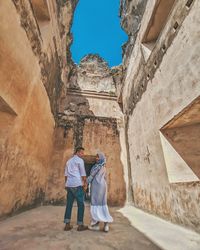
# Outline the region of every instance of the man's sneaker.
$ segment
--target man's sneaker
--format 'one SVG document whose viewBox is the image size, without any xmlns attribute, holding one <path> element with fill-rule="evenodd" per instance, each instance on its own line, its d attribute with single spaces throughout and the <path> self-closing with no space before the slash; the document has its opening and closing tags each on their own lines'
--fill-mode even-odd
<svg viewBox="0 0 200 250">
<path fill-rule="evenodd" d="M 99 222 L 98 224 L 92 225 L 88 227 L 89 230 L 98 231 L 100 230 Z"/>
<path fill-rule="evenodd" d="M 78 225 L 77 231 L 83 231 L 88 230 L 88 226 L 82 225 Z"/>
<path fill-rule="evenodd" d="M 106 224 L 105 222 L 103 231 L 105 232 L 109 232 L 109 226 L 107 222 Z"/>
<path fill-rule="evenodd" d="M 64 226 L 64 231 L 69 231 L 74 227 L 69 224 L 71 223 L 66 223 L 65 228 Z"/>
</svg>

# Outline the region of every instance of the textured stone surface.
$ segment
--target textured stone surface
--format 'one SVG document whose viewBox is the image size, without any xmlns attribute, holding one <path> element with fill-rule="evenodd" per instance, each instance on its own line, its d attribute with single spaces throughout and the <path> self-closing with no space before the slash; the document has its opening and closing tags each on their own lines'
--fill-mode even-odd
<svg viewBox="0 0 200 250">
<path fill-rule="evenodd" d="M 75 72 L 76 75 L 71 78 L 69 88 L 75 88 L 83 90 L 88 90 L 98 92 L 109 92 L 113 94 L 115 94 L 115 88 L 113 79 L 111 71 L 108 66 L 106 62 L 99 56 L 97 55 L 89 54 L 81 60 L 80 65 L 75 66 L 77 68 Z"/>
<path fill-rule="evenodd" d="M 74 1 L 68 1 L 64 5 L 64 1 L 46 1 L 38 2 L 37 0 L 29 1 L 24 0 L 16 1 L 7 0 L 0 3 L 0 38 L 1 42 L 0 49 L 0 158 L 0 181 L 1 185 L 0 196 L 0 216 L 8 215 L 27 208 L 44 202 L 47 189 L 48 178 L 51 176 L 51 157 L 53 149 L 53 144 L 54 128 L 55 124 L 53 114 L 56 115 L 57 103 L 62 92 L 63 82 L 66 77 L 64 71 L 67 65 L 65 52 L 69 41 L 66 42 L 66 32 L 69 32 L 74 5 Z"/>
<path fill-rule="evenodd" d="M 151 15 L 154 9 L 154 5 L 149 0 L 144 16 L 140 30 L 138 34 L 132 54 L 131 54 L 125 78 L 125 83 L 123 87 L 123 106 L 124 110 L 129 116 L 127 127 L 128 129 L 128 139 L 131 171 L 132 175 L 131 180 L 133 184 L 134 204 L 143 209 L 159 215 L 172 221 L 189 227 L 199 232 L 200 230 L 200 211 L 199 207 L 200 203 L 199 182 L 170 184 L 167 173 L 166 165 L 161 144 L 160 135 L 160 129 L 171 121 L 176 121 L 175 117 L 189 107 L 194 100 L 200 95 L 200 88 L 199 79 L 200 73 L 198 65 L 200 48 L 199 45 L 199 19 L 198 10 L 200 6 L 198 1 L 194 1 L 190 9 L 185 7 L 185 2 L 181 1 L 177 1 L 169 17 L 166 25 L 162 31 L 147 61 L 143 57 L 141 46 L 141 41 L 147 29 Z M 189 143 L 190 137 L 194 142 L 194 138 L 190 136 L 184 144 L 179 140 L 175 141 L 179 146 L 179 153 L 186 148 Z M 195 131 L 191 125 L 190 130 L 187 134 L 194 134 Z M 193 150 L 198 156 L 198 151 L 193 142 Z M 175 19 L 179 25 L 178 28 L 174 27 Z M 192 111 L 199 117 L 199 111 Z M 189 123 L 192 123 L 193 115 L 189 119 Z M 197 159 L 195 155 L 192 160 Z M 182 126 L 180 122 L 178 127 Z"/>
<path fill-rule="evenodd" d="M 111 70 L 113 77 L 113 78 L 115 85 L 116 91 L 116 95 L 118 96 L 122 86 L 123 73 L 123 69 L 122 65 L 120 65 L 118 66 L 112 67 Z"/>
<path fill-rule="evenodd" d="M 147 1 L 148 0 L 120 0 L 120 9 L 121 25 L 124 30 L 128 34 L 129 38 L 128 42 L 123 46 L 123 53 L 124 51 L 123 60 L 123 67 L 127 67 L 128 66 L 128 62 L 133 49 L 140 26 L 145 9 Z"/>
<path fill-rule="evenodd" d="M 41 79 L 47 91 L 50 101 L 52 112 L 56 115 L 58 102 L 61 95 L 64 83 L 62 82 L 66 81 L 72 63 L 71 59 L 69 54 L 66 61 L 66 50 L 71 45 L 71 36 L 70 31 L 73 12 L 76 5 L 73 1 L 68 1 L 65 4 L 61 1 L 53 2 L 45 0 L 42 4 L 36 0 L 29 2 L 23 0 L 19 1 L 12 0 L 19 15 L 21 25 L 24 29 L 26 33 L 34 54 L 35 54 L 39 61 L 41 74 Z"/>
<path fill-rule="evenodd" d="M 58 119 L 56 120 L 57 124 L 56 133 L 55 143 L 63 146 L 56 149 L 53 155 L 53 162 L 55 170 L 51 178 L 52 181 L 49 184 L 49 194 L 48 199 L 53 202 L 64 201 L 63 186 L 63 179 L 64 167 L 66 160 L 72 155 L 65 154 L 67 147 L 67 143 L 71 141 L 71 154 L 74 147 L 82 145 L 85 149 L 85 155 L 96 155 L 97 150 L 102 150 L 108 158 L 108 186 L 109 184 L 108 198 L 109 204 L 116 205 L 124 205 L 126 198 L 126 187 L 124 179 L 124 169 L 125 163 L 123 164 L 121 160 L 121 154 L 122 150 L 120 145 L 121 141 L 121 137 L 119 132 L 123 132 L 123 115 L 117 102 L 117 98 L 115 94 L 117 86 L 121 85 L 122 68 L 119 66 L 111 70 L 105 61 L 97 55 L 89 55 L 82 59 L 80 65 L 75 65 L 71 73 L 69 85 L 67 91 L 67 95 L 60 100 Z M 56 185 L 54 179 L 58 178 Z M 61 157 L 59 160 L 58 155 Z"/>
<path fill-rule="evenodd" d="M 73 39 L 70 31 L 74 10 L 78 1 L 48 0 L 8 0 L 0 2 L 0 41 L 0 184 L 0 216 L 6 216 L 38 204 L 51 202 L 56 204 L 65 202 L 64 180 L 63 176 L 65 162 L 71 155 L 75 146 L 82 145 L 86 148 L 87 157 L 95 155 L 97 150 L 104 151 L 108 159 L 107 165 L 108 177 L 108 202 L 113 205 L 123 205 L 126 199 L 134 201 L 135 205 L 173 221 L 200 231 L 200 204 L 199 181 L 184 183 L 178 175 L 179 183 L 172 183 L 169 178 L 160 138 L 161 132 L 176 151 L 175 163 L 179 153 L 199 177 L 199 149 L 197 141 L 199 136 L 199 107 L 191 105 L 200 96 L 199 80 L 200 74 L 199 67 L 199 1 L 173 0 L 168 1 L 126 0 L 121 1 L 121 11 L 122 25 L 129 36 L 129 41 L 124 47 L 123 65 L 110 69 L 105 61 L 97 55 L 89 55 L 82 59 L 80 65 L 75 65 L 72 61 L 69 47 Z M 152 34 L 154 40 L 151 44 L 147 44 Z M 177 126 L 169 128 L 173 123 Z M 179 171 L 173 171 L 177 176 Z"/>
<path fill-rule="evenodd" d="M 37 249 L 42 250 L 53 250 L 58 249 L 62 250 L 71 249 L 75 250 L 82 249 L 103 249 L 108 250 L 112 249 L 143 250 L 158 250 L 159 248 L 143 235 L 131 226 L 127 219 L 114 209 L 109 209 L 114 218 L 114 222 L 110 228 L 110 232 L 106 234 L 102 231 L 98 232 L 87 231 L 81 232 L 76 232 L 76 207 L 74 207 L 72 222 L 74 224 L 74 228 L 69 232 L 63 231 L 64 224 L 62 224 L 65 207 L 59 207 L 46 206 L 28 211 L 22 214 L 1 222 L 0 223 L 0 250 L 17 250 L 19 249 L 24 250 L 26 249 L 33 250 Z M 85 214 L 85 223 L 89 224 L 90 221 L 89 216 L 89 207 L 87 207 Z"/>
<path fill-rule="evenodd" d="M 118 126 L 116 120 L 100 119 L 99 120 L 95 119 L 86 119 L 83 134 L 83 144 L 86 148 L 88 154 L 95 155 L 99 151 L 104 152 L 107 159 L 106 167 L 107 171 L 108 196 L 108 204 L 115 206 L 124 205 L 126 198 L 126 189 L 124 176 L 123 165 L 120 158 L 121 150 L 119 134 Z"/>
<path fill-rule="evenodd" d="M 111 70 L 105 61 L 97 55 L 91 54 L 82 59 L 80 65 L 74 65 L 70 75 L 69 85 L 67 90 L 67 94 L 61 98 L 59 106 L 59 113 L 67 115 L 83 115 L 109 117 L 122 117 L 122 113 L 117 102 L 116 95 L 116 88 L 121 85 L 121 79 L 122 71 L 121 67 L 116 67 Z"/>
<path fill-rule="evenodd" d="M 46 202 L 57 203 L 61 203 L 65 200 L 64 181 L 64 169 L 66 161 L 72 156 L 74 146 L 83 145 L 85 149 L 85 155 L 95 155 L 99 150 L 105 153 L 107 160 L 107 172 L 108 194 L 108 201 L 110 205 L 124 205 L 126 198 L 126 188 L 124 176 L 124 167 L 121 161 L 121 151 L 119 131 L 117 120 L 113 118 L 80 116 L 76 117 L 72 117 L 73 120 L 60 121 L 60 127 L 56 128 L 55 132 L 54 151 L 52 155 L 52 171 L 49 176 L 49 180 L 48 191 L 46 197 Z"/>
</svg>

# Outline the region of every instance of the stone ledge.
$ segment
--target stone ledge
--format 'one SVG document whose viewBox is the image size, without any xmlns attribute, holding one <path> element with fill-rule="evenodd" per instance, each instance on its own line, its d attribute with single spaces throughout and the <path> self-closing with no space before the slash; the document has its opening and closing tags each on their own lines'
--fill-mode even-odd
<svg viewBox="0 0 200 250">
<path fill-rule="evenodd" d="M 67 95 L 73 96 L 71 95 L 80 96 L 84 96 L 90 98 L 104 99 L 109 100 L 117 101 L 117 97 L 116 95 L 112 95 L 108 93 L 104 92 L 98 92 L 86 90 L 80 90 L 72 89 L 68 89 L 67 91 Z"/>
</svg>

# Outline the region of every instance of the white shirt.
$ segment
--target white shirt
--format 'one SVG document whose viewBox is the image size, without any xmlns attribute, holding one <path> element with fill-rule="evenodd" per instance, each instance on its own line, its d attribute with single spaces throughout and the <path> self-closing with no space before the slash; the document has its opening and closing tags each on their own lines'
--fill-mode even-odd
<svg viewBox="0 0 200 250">
<path fill-rule="evenodd" d="M 76 155 L 75 154 L 72 158 L 67 161 L 65 168 L 65 176 L 67 176 L 67 181 L 65 184 L 66 187 L 75 187 L 82 186 L 82 176 L 86 176 L 85 167 L 84 168 L 84 163 L 83 159 L 82 159 Z"/>
</svg>

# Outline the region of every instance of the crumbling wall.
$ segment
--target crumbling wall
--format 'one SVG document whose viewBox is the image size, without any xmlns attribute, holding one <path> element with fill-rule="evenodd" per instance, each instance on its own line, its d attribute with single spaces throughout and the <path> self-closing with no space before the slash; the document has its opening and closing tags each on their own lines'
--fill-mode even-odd
<svg viewBox="0 0 200 250">
<path fill-rule="evenodd" d="M 79 89 L 98 92 L 110 92 L 111 94 L 115 94 L 115 86 L 113 80 L 112 72 L 109 67 L 107 63 L 100 56 L 96 54 L 89 54 L 82 59 L 79 65 L 74 66 L 74 73 L 72 70 L 70 77 L 69 85 L 68 88 L 75 89 Z"/>
<path fill-rule="evenodd" d="M 84 58 L 79 66 L 73 65 L 69 48 L 72 41 L 72 36 L 70 31 L 73 14 L 77 1 L 29 0 L 10 0 L 0 3 L 0 16 L 2 21 L 0 25 L 0 34 L 2 42 L 0 46 L 1 57 L 0 88 L 0 141 L 1 171 L 0 175 L 1 187 L 0 195 L 1 199 L 0 206 L 0 216 L 11 214 L 31 206 L 45 202 L 59 203 L 64 201 L 65 197 L 63 174 L 65 161 L 70 157 L 75 146 L 86 144 L 86 153 L 91 154 L 96 153 L 96 146 L 92 147 L 87 138 L 98 136 L 99 145 L 108 157 L 109 200 L 110 204 L 122 205 L 125 200 L 125 187 L 122 164 L 120 158 L 120 137 L 118 131 L 124 120 L 116 98 L 116 86 L 121 84 L 121 68 L 110 70 L 106 62 L 97 55 L 89 55 Z M 88 128 L 96 133 L 89 134 Z M 112 152 L 110 148 L 113 143 L 115 144 Z M 97 134 L 96 125 L 99 129 Z M 105 136 L 106 140 L 102 143 Z"/>
<path fill-rule="evenodd" d="M 121 25 L 122 27 L 128 35 L 128 39 L 127 43 L 124 44 L 123 49 L 123 67 L 126 69 L 129 63 L 129 59 L 133 49 L 141 23 L 144 12 L 146 7 L 147 1 L 148 0 L 120 0 L 120 9 Z"/>
<path fill-rule="evenodd" d="M 57 112 L 58 101 L 64 90 L 65 70 L 67 66 L 66 55 L 66 48 L 70 41 L 66 41 L 66 36 L 69 32 L 75 1 L 59 1 L 55 2 L 50 0 L 44 1 L 33 0 L 29 1 L 24 0 L 16 1 L 7 0 L 0 3 L 0 38 L 1 42 L 0 47 L 0 136 L 0 181 L 1 185 L 0 196 L 0 216 L 11 214 L 36 204 L 41 204 L 45 199 L 48 177 L 51 172 L 51 166 L 50 162 L 53 148 L 54 127 L 55 125 L 54 118 Z"/>
<path fill-rule="evenodd" d="M 73 15 L 77 2 L 76 0 L 71 0 L 64 3 L 63 1 L 57 1 L 45 0 L 44 3 L 47 3 L 43 6 L 38 0 L 32 0 L 29 2 L 21 0 L 22 1 L 13 1 L 20 18 L 20 23 L 26 33 L 33 51 L 38 60 L 40 65 L 42 81 L 47 91 L 50 101 L 52 113 L 56 116 L 59 99 L 62 94 L 62 90 L 65 93 L 64 83 L 68 77 L 70 71 L 72 67 L 72 62 L 69 48 L 72 41 L 72 36 L 70 32 L 71 24 Z M 44 15 L 41 10 L 42 8 L 46 8 L 46 12 Z M 48 17 L 44 22 L 43 20 L 48 13 Z M 41 15 L 37 14 L 38 11 Z"/>
<path fill-rule="evenodd" d="M 153 44 L 153 48 L 148 50 L 148 57 L 144 56 L 144 49 L 143 38 L 150 23 L 151 17 L 155 12 L 156 0 L 153 5 L 150 0 L 146 8 L 135 44 L 129 60 L 129 64 L 126 72 L 122 95 L 124 112 L 128 118 L 127 129 L 127 141 L 129 148 L 131 182 L 133 190 L 134 202 L 136 206 L 172 221 L 189 227 L 200 232 L 200 211 L 199 207 L 200 203 L 199 180 L 188 182 L 181 181 L 181 175 L 177 183 L 173 183 L 169 181 L 166 157 L 170 157 L 170 154 L 164 157 L 164 153 L 161 141 L 162 133 L 162 128 L 171 120 L 177 120 L 176 116 L 180 114 L 183 110 L 187 110 L 190 105 L 200 94 L 200 88 L 199 79 L 200 73 L 198 65 L 199 61 L 198 55 L 200 50 L 198 33 L 199 27 L 199 17 L 198 10 L 200 6 L 199 1 L 176 1 L 157 40 Z M 195 108 L 192 113 L 197 114 L 184 120 L 195 124 L 199 124 L 195 117 L 199 116 L 199 112 Z M 180 161 L 180 157 L 179 153 L 175 151 L 174 161 L 181 167 L 184 161 Z M 179 131 L 177 127 L 176 132 L 178 136 Z M 184 126 L 180 124 L 177 126 Z"/>
<path fill-rule="evenodd" d="M 55 150 L 52 157 L 52 169 L 54 169 L 49 179 L 47 202 L 56 203 L 62 202 L 65 198 L 64 183 L 64 171 L 65 163 L 73 153 L 75 147 L 80 146 L 84 146 L 86 155 L 96 155 L 97 150 L 103 150 L 108 160 L 107 164 L 108 172 L 108 200 L 110 205 L 123 205 L 126 199 L 126 188 L 124 174 L 125 163 L 123 166 L 121 159 L 122 148 L 121 147 L 121 138 L 120 134 L 123 129 L 123 116 L 117 101 L 115 85 L 112 72 L 104 61 L 97 55 L 87 55 L 81 62 L 80 66 L 74 68 L 70 75 L 70 81 L 68 87 L 66 96 L 60 100 L 59 110 L 56 122 L 55 137 L 54 146 Z M 120 81 L 116 75 L 116 80 Z"/>
<path fill-rule="evenodd" d="M 75 146 L 82 145 L 85 149 L 85 155 L 95 155 L 99 150 L 105 153 L 107 160 L 106 168 L 107 168 L 108 198 L 108 204 L 113 205 L 121 206 L 125 203 L 126 197 L 126 188 L 125 184 L 123 166 L 120 158 L 121 154 L 121 150 L 119 132 L 117 121 L 115 118 L 88 116 L 72 116 L 64 119 L 60 118 L 59 125 L 55 130 L 54 150 L 52 160 L 52 171 L 49 177 L 48 194 L 46 197 L 46 201 L 54 204 L 59 203 L 63 203 L 66 197 L 66 194 L 64 188 L 64 169 L 66 161 L 71 157 Z"/>
</svg>

